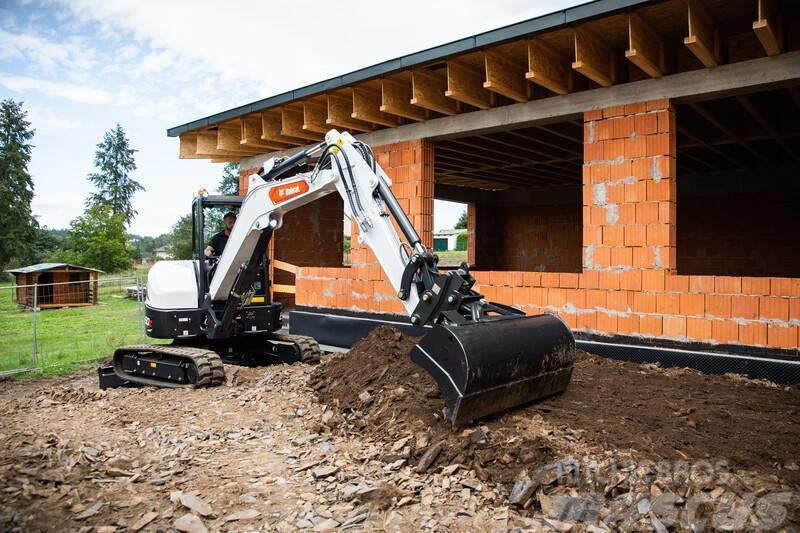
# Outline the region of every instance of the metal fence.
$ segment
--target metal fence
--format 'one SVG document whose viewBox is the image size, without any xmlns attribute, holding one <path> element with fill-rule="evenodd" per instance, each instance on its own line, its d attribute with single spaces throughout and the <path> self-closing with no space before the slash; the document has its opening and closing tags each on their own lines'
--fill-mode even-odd
<svg viewBox="0 0 800 533">
<path fill-rule="evenodd" d="M 0 284 L 0 376 L 33 371 L 43 371 L 109 358 L 117 346 L 145 342 L 144 307 L 144 278 L 139 276 L 23 285 Z"/>
</svg>

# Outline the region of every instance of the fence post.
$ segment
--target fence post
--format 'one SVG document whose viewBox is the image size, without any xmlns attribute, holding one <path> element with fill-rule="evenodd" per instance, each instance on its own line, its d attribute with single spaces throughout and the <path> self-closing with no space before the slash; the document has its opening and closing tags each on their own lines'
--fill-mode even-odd
<svg viewBox="0 0 800 533">
<path fill-rule="evenodd" d="M 37 361 L 37 318 L 38 296 L 38 282 L 34 284 L 33 311 L 33 337 L 32 356 L 31 360 L 32 362 L 31 367 L 36 369 Z"/>
</svg>

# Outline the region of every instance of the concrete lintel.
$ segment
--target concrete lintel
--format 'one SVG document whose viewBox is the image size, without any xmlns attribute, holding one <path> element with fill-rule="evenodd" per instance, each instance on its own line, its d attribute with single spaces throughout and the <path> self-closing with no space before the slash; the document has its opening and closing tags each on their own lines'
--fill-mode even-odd
<svg viewBox="0 0 800 533">
<path fill-rule="evenodd" d="M 524 127 L 534 124 L 543 124 L 581 116 L 583 112 L 615 106 L 666 98 L 678 101 L 709 98 L 727 94 L 751 92 L 758 89 L 776 86 L 800 80 L 800 50 L 789 53 L 720 66 L 713 69 L 703 69 L 603 88 L 595 89 L 429 120 L 357 135 L 359 139 L 371 145 L 377 146 L 419 139 L 438 140 Z M 290 155 L 301 149 L 295 149 L 242 159 L 242 167 L 259 166 L 268 158 Z"/>
</svg>

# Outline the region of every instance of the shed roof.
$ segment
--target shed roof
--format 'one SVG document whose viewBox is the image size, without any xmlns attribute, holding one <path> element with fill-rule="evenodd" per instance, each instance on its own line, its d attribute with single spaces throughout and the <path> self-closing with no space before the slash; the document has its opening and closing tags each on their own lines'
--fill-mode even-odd
<svg viewBox="0 0 800 533">
<path fill-rule="evenodd" d="M 42 272 L 53 269 L 67 267 L 82 270 L 98 272 L 103 273 L 104 271 L 97 269 L 66 263 L 41 263 L 14 269 L 5 270 L 6 272 L 14 274 L 33 273 Z"/>
</svg>

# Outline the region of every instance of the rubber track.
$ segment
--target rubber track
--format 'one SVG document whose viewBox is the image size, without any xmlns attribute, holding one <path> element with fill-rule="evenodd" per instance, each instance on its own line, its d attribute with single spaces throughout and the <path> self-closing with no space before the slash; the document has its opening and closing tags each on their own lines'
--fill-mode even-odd
<svg viewBox="0 0 800 533">
<path fill-rule="evenodd" d="M 200 348 L 157 345 L 134 345 L 118 348 L 114 353 L 114 370 L 119 377 L 128 381 L 153 386 L 171 388 L 199 388 L 219 386 L 225 382 L 225 377 L 223 363 L 218 354 L 210 350 Z M 122 354 L 126 352 L 145 352 L 160 354 L 191 360 L 195 366 L 198 379 L 192 383 L 182 383 L 166 381 L 136 374 L 129 374 L 123 371 L 120 363 Z"/>
<path fill-rule="evenodd" d="M 301 357 L 301 362 L 306 363 L 318 363 L 320 360 L 320 348 L 318 343 L 314 338 L 306 336 L 286 334 L 273 333 L 268 336 L 274 340 L 293 343 L 300 349 Z"/>
</svg>

